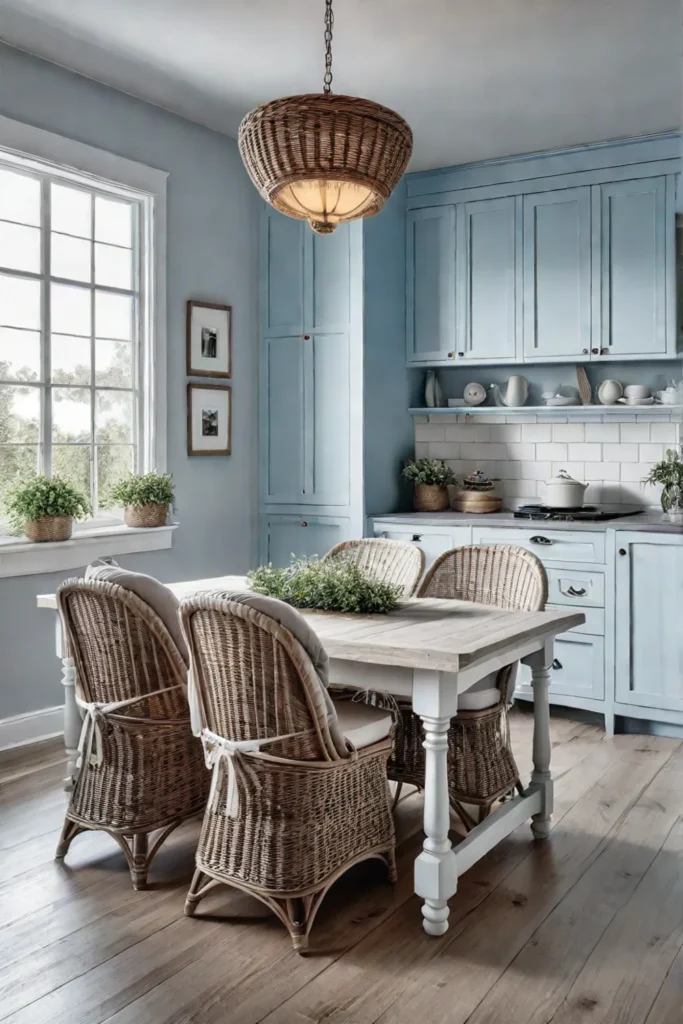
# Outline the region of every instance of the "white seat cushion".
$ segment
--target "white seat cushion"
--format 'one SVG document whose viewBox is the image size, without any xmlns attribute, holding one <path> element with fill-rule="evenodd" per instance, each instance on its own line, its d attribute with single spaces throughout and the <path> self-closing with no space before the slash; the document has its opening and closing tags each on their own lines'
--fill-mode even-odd
<svg viewBox="0 0 683 1024">
<path fill-rule="evenodd" d="M 391 712 L 386 710 L 352 701 L 334 701 L 339 727 L 345 739 L 352 743 L 356 749 L 361 749 L 389 737 L 393 721 Z"/>
</svg>

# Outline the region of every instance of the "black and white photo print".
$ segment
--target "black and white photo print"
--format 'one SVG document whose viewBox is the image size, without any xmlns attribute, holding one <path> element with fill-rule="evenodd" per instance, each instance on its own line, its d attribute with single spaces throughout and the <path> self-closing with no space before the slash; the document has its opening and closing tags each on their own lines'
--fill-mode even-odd
<svg viewBox="0 0 683 1024">
<path fill-rule="evenodd" d="M 188 376 L 198 376 L 231 378 L 232 371 L 231 306 L 189 300 L 187 304 L 186 331 L 186 371 Z"/>
</svg>

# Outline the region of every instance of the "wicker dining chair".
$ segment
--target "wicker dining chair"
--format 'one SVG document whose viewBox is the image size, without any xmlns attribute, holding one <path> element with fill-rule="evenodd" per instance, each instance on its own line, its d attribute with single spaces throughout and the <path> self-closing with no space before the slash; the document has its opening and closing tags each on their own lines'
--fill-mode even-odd
<svg viewBox="0 0 683 1024">
<path fill-rule="evenodd" d="M 479 821 L 488 815 L 493 804 L 515 788 L 522 790 L 509 736 L 508 709 L 517 665 L 508 665 L 477 685 L 478 694 L 469 691 L 462 695 L 457 716 L 452 721 L 448 736 L 449 801 L 469 831 L 476 823 L 462 804 L 479 806 Z M 418 591 L 418 597 L 457 599 L 514 610 L 543 610 L 547 601 L 548 589 L 546 572 L 539 558 L 522 548 L 513 546 L 468 546 L 444 552 L 430 567 Z M 421 721 L 413 712 L 409 702 L 398 700 L 401 722 L 389 767 L 389 777 L 400 784 L 424 785 L 425 759 Z"/>
<path fill-rule="evenodd" d="M 424 553 L 416 544 L 384 538 L 367 538 L 342 542 L 336 545 L 324 556 L 324 561 L 340 556 L 350 558 L 376 580 L 393 584 L 401 588 L 403 597 L 413 596 L 424 571 Z"/>
<path fill-rule="evenodd" d="M 208 764 L 213 767 L 212 790 L 205 812 L 196 858 L 196 871 L 186 900 L 185 913 L 192 917 L 200 900 L 216 885 L 225 884 L 247 892 L 267 905 L 288 929 L 296 951 L 304 952 L 315 916 L 328 889 L 349 867 L 372 857 L 387 863 L 391 881 L 395 880 L 395 838 L 387 775 L 393 721 L 390 712 L 349 704 L 336 707 L 322 682 L 328 657 L 299 612 L 281 602 L 250 593 L 206 593 L 189 598 L 181 603 L 181 623 L 190 654 L 191 702 L 199 721 Z"/>
<path fill-rule="evenodd" d="M 119 844 L 126 858 L 135 890 L 145 888 L 150 863 L 167 837 L 182 821 L 204 809 L 211 778 L 204 766 L 202 746 L 191 733 L 187 697 L 187 666 L 163 621 L 144 600 L 125 587 L 101 580 L 70 579 L 61 585 L 56 593 L 67 649 L 75 664 L 77 704 L 85 711 L 75 778 L 56 855 L 63 859 L 76 835 L 86 830 L 103 830 Z M 150 836 L 161 829 L 151 845 Z"/>
</svg>

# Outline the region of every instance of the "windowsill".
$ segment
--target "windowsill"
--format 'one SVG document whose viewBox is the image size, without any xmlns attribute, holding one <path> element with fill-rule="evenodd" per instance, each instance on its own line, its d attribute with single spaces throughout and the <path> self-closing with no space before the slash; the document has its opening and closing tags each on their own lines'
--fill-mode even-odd
<svg viewBox="0 0 683 1024">
<path fill-rule="evenodd" d="M 173 533 L 178 524 L 148 529 L 129 528 L 122 524 L 76 529 L 71 539 L 67 541 L 36 543 L 28 541 L 23 537 L 0 537 L 0 578 L 43 573 L 81 568 L 98 558 L 171 548 Z"/>
</svg>

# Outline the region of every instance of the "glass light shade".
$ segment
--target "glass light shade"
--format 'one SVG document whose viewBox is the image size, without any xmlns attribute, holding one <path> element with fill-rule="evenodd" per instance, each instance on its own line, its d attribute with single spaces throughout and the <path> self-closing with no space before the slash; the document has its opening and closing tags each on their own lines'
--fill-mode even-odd
<svg viewBox="0 0 683 1024">
<path fill-rule="evenodd" d="M 338 223 L 362 217 L 367 210 L 377 202 L 377 193 L 365 185 L 330 179 L 318 178 L 295 181 L 283 187 L 277 194 L 278 206 L 287 209 L 294 217 L 306 219 L 314 231 L 321 234 L 331 233 Z"/>
</svg>

